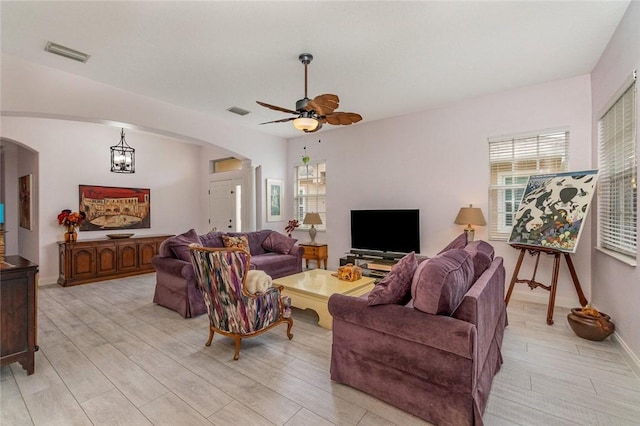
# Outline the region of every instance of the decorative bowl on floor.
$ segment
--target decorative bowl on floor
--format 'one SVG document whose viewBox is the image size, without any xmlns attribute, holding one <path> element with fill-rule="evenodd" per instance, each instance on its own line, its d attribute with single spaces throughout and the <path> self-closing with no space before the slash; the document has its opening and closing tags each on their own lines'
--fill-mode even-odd
<svg viewBox="0 0 640 426">
<path fill-rule="evenodd" d="M 570 313 L 567 317 L 570 326 L 575 333 L 579 337 L 594 341 L 599 341 L 603 340 L 613 333 L 615 329 L 615 324 L 611 321 L 610 316 L 602 312 L 598 312 L 600 316 L 591 315 L 583 312 L 583 308 L 572 308 Z"/>
</svg>

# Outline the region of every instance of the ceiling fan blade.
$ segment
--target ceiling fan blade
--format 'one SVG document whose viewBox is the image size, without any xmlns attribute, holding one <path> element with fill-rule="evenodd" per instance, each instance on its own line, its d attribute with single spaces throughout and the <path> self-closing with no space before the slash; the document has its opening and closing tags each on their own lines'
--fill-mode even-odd
<svg viewBox="0 0 640 426">
<path fill-rule="evenodd" d="M 339 104 L 339 99 L 337 95 L 331 94 L 323 94 L 318 96 L 317 96 L 312 100 L 308 102 L 305 108 L 308 111 L 314 111 L 321 116 L 333 113 L 334 110 L 338 108 Z"/>
<path fill-rule="evenodd" d="M 294 120 L 299 117 L 291 117 L 289 118 L 288 118 L 272 121 L 262 123 L 258 123 L 261 125 L 264 124 L 279 123 L 286 122 Z"/>
<path fill-rule="evenodd" d="M 334 125 L 349 125 L 358 122 L 362 120 L 362 116 L 360 114 L 349 112 L 336 112 L 326 115 L 325 117 L 321 117 L 328 123 Z"/>
<path fill-rule="evenodd" d="M 256 101 L 258 104 L 264 107 L 274 110 L 282 112 L 294 114 L 298 115 L 299 113 L 295 111 L 281 107 L 276 106 L 265 103 L 264 102 Z"/>
</svg>

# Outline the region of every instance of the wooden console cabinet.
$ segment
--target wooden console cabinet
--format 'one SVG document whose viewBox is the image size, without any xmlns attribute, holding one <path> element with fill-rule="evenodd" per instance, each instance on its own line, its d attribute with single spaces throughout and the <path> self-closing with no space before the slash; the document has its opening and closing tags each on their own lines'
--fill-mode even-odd
<svg viewBox="0 0 640 426">
<path fill-rule="evenodd" d="M 0 315 L 1 319 L 0 342 L 0 365 L 9 364 L 15 362 L 19 362 L 29 375 L 33 374 L 35 369 L 35 359 L 37 325 L 36 321 L 37 309 L 36 305 L 37 299 L 37 280 L 38 266 L 30 261 L 19 256 L 6 256 L 5 263 L 0 268 Z"/>
<path fill-rule="evenodd" d="M 72 242 L 58 242 L 59 250 L 59 274 L 58 285 L 68 286 L 153 272 L 151 261 L 156 254 L 161 243 L 172 235 L 156 235 L 117 239 L 111 239 L 105 238 Z"/>
</svg>

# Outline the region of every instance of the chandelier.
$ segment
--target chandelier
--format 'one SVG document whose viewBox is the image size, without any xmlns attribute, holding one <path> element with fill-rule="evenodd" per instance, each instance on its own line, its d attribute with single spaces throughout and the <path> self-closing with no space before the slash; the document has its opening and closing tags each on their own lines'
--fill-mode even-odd
<svg viewBox="0 0 640 426">
<path fill-rule="evenodd" d="M 135 149 L 128 145 L 125 139 L 124 129 L 121 130 L 121 138 L 119 144 L 110 147 L 111 157 L 111 172 L 118 173 L 135 173 Z"/>
</svg>

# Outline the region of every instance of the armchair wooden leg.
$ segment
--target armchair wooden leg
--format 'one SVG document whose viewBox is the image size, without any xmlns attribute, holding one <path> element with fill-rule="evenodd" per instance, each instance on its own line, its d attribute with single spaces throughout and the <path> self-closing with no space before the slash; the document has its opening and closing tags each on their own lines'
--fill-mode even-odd
<svg viewBox="0 0 640 426">
<path fill-rule="evenodd" d="M 241 339 L 238 335 L 234 337 L 235 341 L 235 349 L 234 360 L 238 360 L 239 358 L 239 354 L 241 346 Z"/>
<path fill-rule="evenodd" d="M 207 343 L 206 341 L 206 346 L 210 346 L 212 342 L 212 340 L 214 336 L 214 329 L 211 325 L 210 327 L 209 332 L 209 337 Z"/>
<path fill-rule="evenodd" d="M 287 336 L 290 341 L 293 338 L 293 334 L 291 333 L 291 329 L 293 325 L 293 321 L 291 318 L 287 318 L 285 321 L 287 322 Z"/>
</svg>

